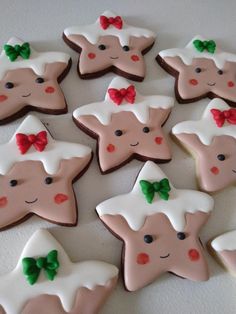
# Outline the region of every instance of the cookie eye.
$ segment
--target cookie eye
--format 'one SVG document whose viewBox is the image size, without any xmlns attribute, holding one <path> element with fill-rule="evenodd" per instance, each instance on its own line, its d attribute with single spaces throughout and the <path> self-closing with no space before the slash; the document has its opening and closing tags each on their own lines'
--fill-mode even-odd
<svg viewBox="0 0 236 314">
<path fill-rule="evenodd" d="M 143 130 L 144 133 L 149 133 L 150 131 L 149 127 L 144 127 Z"/>
<path fill-rule="evenodd" d="M 126 45 L 122 47 L 123 50 L 127 52 L 128 51 L 130 50 L 129 46 Z"/>
<path fill-rule="evenodd" d="M 150 235 L 144 235 L 144 242 L 149 244 L 153 242 L 153 237 Z"/>
<path fill-rule="evenodd" d="M 17 184 L 18 183 L 17 180 L 13 179 L 12 181 L 11 179 L 9 183 L 11 187 L 15 187 Z"/>
<path fill-rule="evenodd" d="M 116 136 L 120 136 L 124 133 L 120 130 L 116 130 L 115 133 Z"/>
<path fill-rule="evenodd" d="M 218 156 L 217 154 L 217 159 L 220 161 L 224 161 L 226 157 L 225 156 L 224 154 L 219 154 Z"/>
<path fill-rule="evenodd" d="M 14 84 L 11 82 L 6 82 L 5 87 L 5 88 L 10 89 L 14 87 Z"/>
<path fill-rule="evenodd" d="M 41 77 L 37 77 L 39 78 L 36 78 L 35 82 L 40 84 L 43 83 L 44 83 L 44 79 Z"/>
<path fill-rule="evenodd" d="M 201 68 L 197 67 L 196 69 L 195 67 L 195 72 L 198 73 L 200 73 L 202 71 Z"/>
<path fill-rule="evenodd" d="M 107 47 L 103 44 L 102 44 L 97 47 L 101 50 L 105 50 L 106 48 Z"/>
<path fill-rule="evenodd" d="M 186 237 L 185 233 L 183 232 L 178 232 L 177 234 L 177 238 L 180 240 L 184 240 Z"/>
<path fill-rule="evenodd" d="M 223 71 L 222 70 L 218 70 L 217 74 L 218 73 L 220 75 L 224 74 L 223 73 Z"/>
<path fill-rule="evenodd" d="M 49 184 L 48 185 L 52 183 L 53 182 L 53 178 L 51 177 L 46 177 L 45 180 L 45 184 Z"/>
</svg>

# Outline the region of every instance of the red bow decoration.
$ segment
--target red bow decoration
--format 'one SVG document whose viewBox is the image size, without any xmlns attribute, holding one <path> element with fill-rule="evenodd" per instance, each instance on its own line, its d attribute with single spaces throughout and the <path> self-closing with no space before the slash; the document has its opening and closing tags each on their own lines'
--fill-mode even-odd
<svg viewBox="0 0 236 314">
<path fill-rule="evenodd" d="M 16 143 L 21 153 L 21 154 L 25 154 L 29 149 L 32 145 L 33 145 L 36 150 L 40 152 L 42 152 L 45 148 L 48 143 L 47 137 L 47 133 L 46 131 L 42 131 L 35 135 L 36 134 L 32 134 L 28 135 L 21 133 L 17 133 L 16 136 Z"/>
<path fill-rule="evenodd" d="M 216 123 L 218 127 L 222 127 L 224 125 L 225 121 L 225 120 L 230 124 L 236 124 L 236 109 L 231 109 L 222 111 L 217 109 L 211 109 L 211 112 Z"/>
<path fill-rule="evenodd" d="M 124 99 L 129 103 L 133 104 L 135 100 L 136 93 L 135 88 L 133 85 L 130 85 L 129 87 L 125 89 L 125 88 L 120 89 L 110 88 L 108 89 L 108 93 L 112 101 L 118 105 L 120 105 Z"/>
<path fill-rule="evenodd" d="M 112 25 L 118 29 L 121 29 L 123 25 L 123 22 L 121 17 L 120 16 L 112 17 L 107 17 L 102 15 L 101 17 L 100 15 L 100 24 L 103 29 L 107 29 L 110 25 Z"/>
</svg>

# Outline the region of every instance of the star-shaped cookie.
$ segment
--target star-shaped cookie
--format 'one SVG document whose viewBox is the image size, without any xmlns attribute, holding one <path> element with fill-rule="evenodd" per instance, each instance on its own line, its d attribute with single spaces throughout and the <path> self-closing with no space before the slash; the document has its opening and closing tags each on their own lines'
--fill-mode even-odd
<svg viewBox="0 0 236 314">
<path fill-rule="evenodd" d="M 166 176 L 155 163 L 148 161 L 141 170 L 137 178 L 134 186 L 131 192 L 126 194 L 116 196 L 101 203 L 95 208 L 100 218 L 108 228 L 113 233 L 124 242 L 123 254 L 124 282 L 126 288 L 130 291 L 135 291 L 151 283 L 161 275 L 166 272 L 170 272 L 182 277 L 197 281 L 202 281 L 207 280 L 209 276 L 207 264 L 203 254 L 203 250 L 199 238 L 199 232 L 201 227 L 206 223 L 214 204 L 213 199 L 205 193 L 193 190 L 183 190 L 177 189 L 171 184 Z"/>
<path fill-rule="evenodd" d="M 25 43 L 21 40 L 17 38 L 12 38 L 4 46 L 3 50 L 0 56 L 0 124 L 7 123 L 23 115 L 31 110 L 52 114 L 60 114 L 68 112 L 65 98 L 59 84 L 68 73 L 71 65 L 71 60 L 69 55 L 61 52 L 38 52 L 33 49 L 29 43 Z"/>
<path fill-rule="evenodd" d="M 58 141 L 54 140 L 46 128 L 35 116 L 28 115 L 16 131 L 12 138 L 8 143 L 0 145 L 0 229 L 8 228 L 28 218 L 33 214 L 58 224 L 72 226 L 77 224 L 77 206 L 72 184 L 76 180 L 85 172 L 92 157 L 91 148 L 80 144 Z"/>
<path fill-rule="evenodd" d="M 76 263 L 72 263 L 63 248 L 47 230 L 41 229 L 34 233 L 27 243 L 20 257 L 16 267 L 13 271 L 0 277 L 0 303 L 7 314 L 40 314 L 59 314 L 69 313 L 72 314 L 78 313 L 95 314 L 105 301 L 116 284 L 118 274 L 118 270 L 115 266 L 99 261 L 85 261 Z M 31 280 L 33 276 L 37 277 L 36 281 L 32 284 Z"/>
<path fill-rule="evenodd" d="M 169 115 L 174 104 L 174 99 L 170 97 L 157 95 L 147 96 L 141 95 L 132 84 L 123 78 L 115 77 L 111 82 L 106 93 L 105 100 L 100 102 L 93 103 L 80 107 L 74 111 L 73 116 L 75 122 L 80 128 L 91 136 L 97 138 L 98 142 L 98 153 L 99 165 L 102 173 L 107 173 L 117 169 L 134 158 L 141 160 L 141 161 L 152 160 L 156 162 L 167 162 L 171 160 L 171 153 L 170 148 L 162 127 Z"/>
<path fill-rule="evenodd" d="M 63 39 L 71 48 L 80 53 L 78 64 L 78 74 L 83 79 L 88 79 L 102 76 L 108 72 L 112 72 L 130 79 L 138 81 L 143 81 L 145 74 L 145 64 L 143 55 L 149 51 L 154 44 L 155 34 L 151 31 L 143 28 L 139 28 L 126 24 L 121 16 L 118 16 L 114 13 L 106 10 L 97 20 L 94 24 L 82 26 L 75 26 L 64 29 Z"/>
</svg>

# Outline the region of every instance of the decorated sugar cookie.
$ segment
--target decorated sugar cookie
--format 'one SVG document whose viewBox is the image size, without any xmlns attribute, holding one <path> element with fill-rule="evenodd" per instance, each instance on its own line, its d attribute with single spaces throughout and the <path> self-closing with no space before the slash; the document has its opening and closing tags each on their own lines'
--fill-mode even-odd
<svg viewBox="0 0 236 314">
<path fill-rule="evenodd" d="M 100 168 L 102 173 L 107 173 L 117 169 L 134 158 L 136 158 L 142 161 L 151 160 L 158 162 L 166 162 L 171 160 L 171 152 L 166 137 L 162 131 L 162 127 L 169 115 L 174 104 L 174 99 L 170 97 L 157 95 L 145 96 L 139 94 L 134 85 L 122 78 L 116 77 L 111 82 L 106 93 L 105 100 L 100 102 L 93 103 L 80 107 L 74 111 L 73 116 L 75 122 L 82 130 L 98 140 L 98 156 Z"/>
<path fill-rule="evenodd" d="M 161 51 L 155 60 L 170 74 L 176 78 L 175 87 L 176 98 L 181 103 L 190 103 L 206 97 L 212 98 L 219 97 L 223 99 L 233 106 L 236 106 L 236 54 L 223 51 L 219 47 L 217 42 L 211 39 L 207 39 L 200 36 L 195 36 L 185 48 L 174 48 Z"/>
<path fill-rule="evenodd" d="M 76 263 L 72 263 L 63 248 L 49 232 L 42 228 L 34 233 L 27 243 L 20 257 L 16 267 L 13 271 L 0 277 L 0 303 L 5 311 L 0 313 L 13 314 L 67 314 L 65 313 L 74 314 L 80 313 L 87 314 L 96 314 L 110 294 L 116 283 L 118 275 L 118 270 L 115 266 L 99 261 L 85 261 Z"/>
<path fill-rule="evenodd" d="M 42 218 L 58 224 L 72 226 L 77 224 L 77 208 L 76 201 L 72 187 L 72 183 L 82 175 L 89 163 L 92 157 L 91 148 L 80 144 L 57 141 L 53 139 L 48 131 L 44 126 L 35 116 L 28 115 L 16 131 L 12 138 L 8 143 L 0 145 L 0 229 L 8 228 L 28 218 L 34 214 Z"/>
<path fill-rule="evenodd" d="M 229 107 L 222 99 L 215 99 L 210 102 L 205 110 L 201 119 L 197 121 L 186 121 L 178 123 L 171 131 L 174 135 L 187 149 L 195 157 L 197 166 L 197 176 L 201 190 L 202 189 L 209 192 L 214 192 L 236 183 L 236 109 Z"/>
<path fill-rule="evenodd" d="M 71 60 L 69 55 L 61 52 L 38 52 L 34 50 L 31 44 L 16 38 L 11 38 L 3 47 L 0 57 L 0 124 L 6 123 L 24 114 L 30 110 L 39 111 L 44 113 L 57 114 L 67 113 L 67 105 L 62 91 L 59 85 L 68 72 L 71 65 Z"/>
<path fill-rule="evenodd" d="M 166 176 L 157 165 L 148 160 L 137 177 L 134 187 L 131 192 L 126 194 L 116 196 L 103 202 L 96 207 L 97 212 L 104 224 L 119 238 L 124 242 L 123 265 L 124 279 L 125 287 L 130 291 L 135 291 L 151 283 L 165 272 L 170 272 L 182 277 L 196 281 L 203 281 L 207 280 L 209 276 L 207 264 L 203 254 L 203 250 L 199 240 L 199 231 L 209 218 L 210 213 L 213 208 L 213 199 L 208 195 L 202 192 L 191 190 L 179 190 L 174 187 Z"/>
<path fill-rule="evenodd" d="M 70 47 L 80 53 L 78 64 L 78 73 L 81 78 L 86 79 L 99 77 L 109 72 L 113 72 L 117 74 L 136 81 L 142 81 L 145 76 L 145 65 L 143 55 L 150 50 L 154 43 L 155 35 L 152 31 L 142 28 L 136 27 L 126 24 L 122 16 L 118 16 L 112 12 L 106 11 L 100 16 L 94 24 L 82 26 L 75 26 L 64 29 L 63 39 Z"/>
</svg>

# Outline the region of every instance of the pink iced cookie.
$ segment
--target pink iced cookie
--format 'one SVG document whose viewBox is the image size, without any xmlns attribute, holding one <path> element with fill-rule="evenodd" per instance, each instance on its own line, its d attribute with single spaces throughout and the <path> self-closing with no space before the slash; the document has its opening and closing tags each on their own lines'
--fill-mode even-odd
<svg viewBox="0 0 236 314">
<path fill-rule="evenodd" d="M 126 80 L 118 77 L 113 79 L 108 88 L 104 101 L 90 104 L 80 107 L 74 111 L 73 116 L 76 123 L 80 128 L 91 136 L 97 138 L 98 142 L 98 156 L 100 168 L 102 173 L 107 173 L 117 169 L 134 158 L 141 160 L 141 161 L 152 160 L 156 162 L 167 162 L 171 160 L 171 151 L 166 136 L 163 131 L 162 127 L 169 115 L 174 104 L 174 99 L 170 97 L 157 95 L 145 96 L 139 94 L 135 87 Z"/>
<path fill-rule="evenodd" d="M 234 54 L 222 51 L 214 40 L 208 40 L 200 36 L 195 36 L 185 48 L 174 48 L 161 51 L 157 57 L 157 61 L 165 70 L 176 78 L 175 91 L 177 100 L 181 103 L 190 103 L 206 97 L 212 98 L 219 97 L 223 99 L 233 106 L 236 106 L 236 54 Z"/>
<path fill-rule="evenodd" d="M 182 277 L 197 281 L 203 281 L 209 278 L 208 268 L 199 239 L 199 232 L 201 228 L 207 221 L 214 204 L 213 199 L 208 195 L 202 192 L 191 190 L 179 190 L 172 186 L 166 176 L 157 165 L 152 162 L 148 161 L 141 170 L 136 180 L 134 187 L 130 193 L 117 196 L 103 202 L 96 207 L 97 212 L 101 219 L 108 228 L 113 233 L 124 242 L 123 265 L 124 279 L 125 287 L 130 291 L 136 291 L 151 283 L 161 275 L 166 272 L 170 272 Z"/>
<path fill-rule="evenodd" d="M 138 81 L 143 81 L 145 74 L 145 65 L 143 55 L 150 50 L 154 43 L 155 38 L 155 34 L 151 31 L 143 28 L 139 28 L 126 24 L 122 17 L 118 16 L 112 12 L 106 11 L 99 17 L 95 23 L 90 25 L 70 27 L 64 30 L 63 37 L 64 41 L 73 49 L 80 53 L 78 64 L 78 72 L 80 77 L 84 79 L 88 79 L 102 76 L 108 72 L 112 72 L 130 79 Z"/>
<path fill-rule="evenodd" d="M 62 91 L 59 84 L 69 71 L 71 64 L 70 56 L 61 52 L 38 52 L 33 49 L 29 43 L 25 43 L 19 39 L 12 37 L 4 47 L 0 57 L 0 124 L 6 123 L 23 115 L 30 110 L 39 111 L 44 113 L 57 114 L 67 113 L 67 105 Z"/>
<path fill-rule="evenodd" d="M 86 169 L 92 157 L 92 153 L 90 148 L 81 144 L 58 141 L 54 140 L 43 124 L 35 117 L 30 115 L 24 120 L 8 143 L 0 145 L 0 229 L 8 228 L 28 218 L 34 214 L 42 218 L 58 224 L 72 226 L 77 224 L 77 206 L 72 184 L 76 180 L 81 176 Z"/>
<path fill-rule="evenodd" d="M 215 99 L 210 102 L 205 110 L 201 119 L 197 121 L 186 121 L 178 123 L 172 130 L 173 135 L 195 156 L 197 167 L 197 176 L 201 190 L 202 189 L 209 192 L 214 192 L 236 183 L 236 109 L 229 107 L 222 99 Z"/>
<path fill-rule="evenodd" d="M 115 286 L 118 275 L 118 270 L 115 266 L 99 261 L 85 261 L 76 263 L 72 263 L 63 248 L 49 232 L 42 228 L 34 233 L 27 243 L 22 253 L 15 269 L 11 272 L 0 277 L 0 304 L 3 309 L 0 313 L 15 314 L 67 314 L 96 314 L 104 303 Z"/>
</svg>

